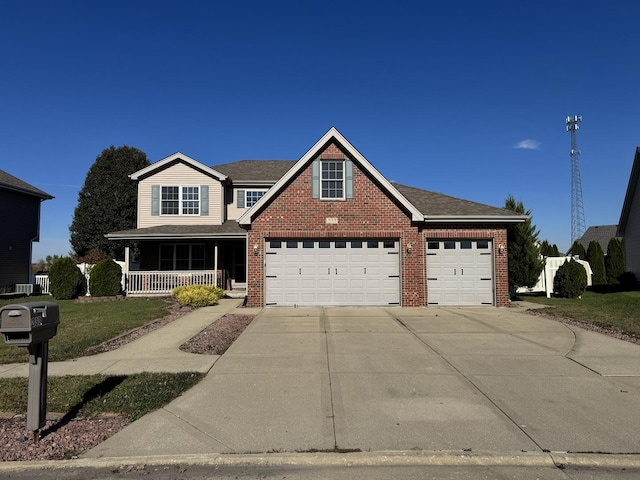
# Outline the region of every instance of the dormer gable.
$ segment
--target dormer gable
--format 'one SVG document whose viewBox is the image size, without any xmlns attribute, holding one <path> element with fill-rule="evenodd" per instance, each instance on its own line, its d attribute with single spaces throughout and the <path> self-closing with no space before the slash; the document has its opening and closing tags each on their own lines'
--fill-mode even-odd
<svg viewBox="0 0 640 480">
<path fill-rule="evenodd" d="M 227 176 L 199 162 L 180 152 L 177 152 L 148 166 L 128 176 L 133 180 L 141 180 L 158 173 L 177 164 L 181 163 L 194 169 L 221 182 L 225 182 L 227 180 Z"/>
</svg>

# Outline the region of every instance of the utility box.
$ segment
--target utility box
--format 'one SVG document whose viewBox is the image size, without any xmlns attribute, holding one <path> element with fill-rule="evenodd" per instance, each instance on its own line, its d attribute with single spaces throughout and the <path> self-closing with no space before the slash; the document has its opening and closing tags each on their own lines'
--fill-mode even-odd
<svg viewBox="0 0 640 480">
<path fill-rule="evenodd" d="M 5 338 L 5 342 L 9 345 L 26 347 L 49 340 L 56 335 L 59 322 L 59 308 L 57 304 L 53 302 L 44 301 L 40 302 L 29 302 L 5 306 L 0 309 L 0 333 L 4 334 Z"/>
</svg>

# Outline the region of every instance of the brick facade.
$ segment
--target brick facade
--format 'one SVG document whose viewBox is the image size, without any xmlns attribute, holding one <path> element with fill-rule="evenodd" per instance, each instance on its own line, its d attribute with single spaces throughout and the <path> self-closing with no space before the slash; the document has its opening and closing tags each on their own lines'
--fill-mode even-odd
<svg viewBox="0 0 640 480">
<path fill-rule="evenodd" d="M 354 239 L 363 238 L 399 240 L 401 255 L 401 301 L 403 307 L 425 306 L 427 302 L 425 255 L 425 239 L 442 239 L 473 238 L 493 240 L 495 263 L 496 291 L 496 306 L 506 305 L 509 299 L 507 275 L 507 255 L 498 253 L 499 244 L 506 245 L 506 230 L 504 226 L 468 225 L 453 227 L 449 225 L 423 226 L 412 223 L 410 213 L 386 194 L 374 180 L 353 161 L 353 198 L 342 200 L 324 200 L 312 198 L 312 168 L 310 162 L 255 216 L 248 231 L 248 277 L 247 281 L 248 307 L 264 307 L 264 248 L 266 239 L 278 239 L 307 238 Z M 348 158 L 336 143 L 331 143 L 320 151 L 319 158 L 339 160 Z M 337 223 L 327 223 L 327 218 L 337 219 Z"/>
</svg>

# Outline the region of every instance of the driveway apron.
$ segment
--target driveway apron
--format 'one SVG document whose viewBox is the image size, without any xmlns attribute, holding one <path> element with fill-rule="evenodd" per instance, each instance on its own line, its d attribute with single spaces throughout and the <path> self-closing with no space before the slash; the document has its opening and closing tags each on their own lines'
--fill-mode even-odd
<svg viewBox="0 0 640 480">
<path fill-rule="evenodd" d="M 553 451 L 627 453 L 640 452 L 640 347 L 506 308 L 317 308 L 264 308 L 230 349 L 219 359 L 201 383 L 165 407 L 141 419 L 92 450 L 86 456 L 168 455 L 174 454 L 327 451 L 439 450 L 513 452 Z"/>
</svg>

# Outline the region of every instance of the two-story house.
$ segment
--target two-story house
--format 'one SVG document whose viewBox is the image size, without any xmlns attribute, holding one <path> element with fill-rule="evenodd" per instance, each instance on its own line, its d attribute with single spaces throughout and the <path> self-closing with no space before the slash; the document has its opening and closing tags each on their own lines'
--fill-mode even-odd
<svg viewBox="0 0 640 480">
<path fill-rule="evenodd" d="M 9 292 L 14 291 L 17 284 L 30 284 L 32 275 L 32 243 L 39 240 L 41 203 L 45 200 L 54 199 L 51 195 L 0 169 L 0 224 L 2 231 L 0 238 L 0 292 Z"/>
<path fill-rule="evenodd" d="M 190 283 L 217 283 L 225 288 L 245 288 L 249 306 L 372 305 L 424 306 L 429 305 L 505 305 L 509 302 L 506 244 L 506 227 L 527 218 L 514 212 L 390 182 L 336 129 L 332 128 L 297 161 L 243 161 L 208 167 L 178 152 L 131 175 L 138 184 L 138 229 L 107 234 L 112 240 L 139 240 L 141 253 L 138 271 L 128 271 L 129 293 L 167 293 L 176 285 Z"/>
</svg>

